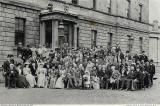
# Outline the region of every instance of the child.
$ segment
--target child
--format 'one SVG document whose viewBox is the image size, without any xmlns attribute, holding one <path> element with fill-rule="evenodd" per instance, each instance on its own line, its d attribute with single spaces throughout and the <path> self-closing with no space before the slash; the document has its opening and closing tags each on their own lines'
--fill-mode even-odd
<svg viewBox="0 0 160 106">
<path fill-rule="evenodd" d="M 87 70 L 83 76 L 84 83 L 84 87 L 85 89 L 89 89 L 90 87 L 90 75 L 88 71 Z"/>
</svg>

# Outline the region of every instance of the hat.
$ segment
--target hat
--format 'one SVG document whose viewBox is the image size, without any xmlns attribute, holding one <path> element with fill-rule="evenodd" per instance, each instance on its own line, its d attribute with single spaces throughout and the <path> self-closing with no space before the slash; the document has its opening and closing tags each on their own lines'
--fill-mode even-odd
<svg viewBox="0 0 160 106">
<path fill-rule="evenodd" d="M 10 64 L 10 66 L 14 66 L 14 64 Z"/>
<path fill-rule="evenodd" d="M 27 60 L 27 62 L 25 62 L 25 65 L 29 65 L 30 64 Z"/>
<path fill-rule="evenodd" d="M 151 59 L 150 62 L 153 62 L 153 59 Z"/>
<path fill-rule="evenodd" d="M 89 74 L 89 72 L 87 71 L 84 72 L 87 74 Z"/>
<path fill-rule="evenodd" d="M 42 62 L 40 63 L 38 64 L 40 65 L 44 65 L 44 63 Z"/>
</svg>

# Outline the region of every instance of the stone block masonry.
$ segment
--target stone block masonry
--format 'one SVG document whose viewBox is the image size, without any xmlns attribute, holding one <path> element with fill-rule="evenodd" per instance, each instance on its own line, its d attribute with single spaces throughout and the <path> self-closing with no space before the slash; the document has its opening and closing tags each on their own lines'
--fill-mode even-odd
<svg viewBox="0 0 160 106">
<path fill-rule="evenodd" d="M 6 56 L 10 53 L 15 55 L 17 54 L 15 50 L 12 49 L 16 48 L 15 41 L 15 18 L 21 18 L 25 19 L 25 45 L 30 44 L 34 44 L 38 46 L 39 44 L 39 28 L 40 30 L 39 21 L 39 16 L 40 10 L 31 7 L 29 8 L 24 5 L 23 7 L 18 5 L 18 3 L 16 4 L 15 2 L 14 4 L 7 2 L 0 2 L 0 66 L 1 66 L 3 62 L 6 58 Z"/>
</svg>

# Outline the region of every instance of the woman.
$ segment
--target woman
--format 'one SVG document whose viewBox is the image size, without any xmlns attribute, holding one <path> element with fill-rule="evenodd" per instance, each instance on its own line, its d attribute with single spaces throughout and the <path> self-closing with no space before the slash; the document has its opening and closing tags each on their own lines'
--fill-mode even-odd
<svg viewBox="0 0 160 106">
<path fill-rule="evenodd" d="M 29 82 L 30 86 L 31 87 L 33 87 L 31 88 L 35 87 L 36 83 L 35 78 L 31 73 L 31 71 L 29 67 L 29 62 L 27 62 L 26 61 L 25 66 L 23 70 L 23 74 L 25 75 L 27 81 Z"/>
<path fill-rule="evenodd" d="M 63 66 L 62 68 L 60 64 L 59 66 L 59 72 L 60 76 L 57 80 L 56 83 L 55 88 L 59 89 L 63 89 L 64 88 L 64 84 L 63 79 L 65 76 L 65 70 Z"/>
<path fill-rule="evenodd" d="M 91 78 L 91 83 L 93 87 L 93 89 L 97 90 L 100 89 L 100 81 L 99 76 L 98 78 L 96 74 L 94 74 Z"/>
<path fill-rule="evenodd" d="M 50 83 L 49 88 L 51 89 L 55 88 L 55 86 L 57 78 L 57 74 L 55 70 L 55 67 L 52 67 L 52 69 L 50 75 L 49 74 L 50 79 Z"/>
<path fill-rule="evenodd" d="M 44 67 L 43 69 L 44 64 L 42 63 L 41 63 L 40 62 L 39 67 L 37 70 L 37 74 L 38 80 L 37 84 L 39 88 L 44 88 L 45 86 L 46 77 L 45 76 L 47 72 L 47 71 Z"/>
<path fill-rule="evenodd" d="M 22 65 L 19 63 L 17 66 L 17 70 L 19 74 L 18 76 L 17 83 L 17 87 L 22 88 L 29 88 L 29 82 L 27 81 L 25 76 L 23 75 L 22 74 Z"/>
</svg>

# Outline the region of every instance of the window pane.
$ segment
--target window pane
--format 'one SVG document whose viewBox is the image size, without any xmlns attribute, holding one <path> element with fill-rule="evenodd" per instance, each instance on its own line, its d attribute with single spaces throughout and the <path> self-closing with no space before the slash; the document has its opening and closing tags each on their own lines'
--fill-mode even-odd
<svg viewBox="0 0 160 106">
<path fill-rule="evenodd" d="M 112 0 L 107 0 L 107 7 L 110 7 L 111 1 Z"/>
<path fill-rule="evenodd" d="M 15 45 L 19 45 L 17 44 L 22 43 L 23 46 L 24 44 L 24 32 L 25 22 L 24 24 L 25 20 L 21 18 L 16 18 L 15 21 Z"/>
</svg>

